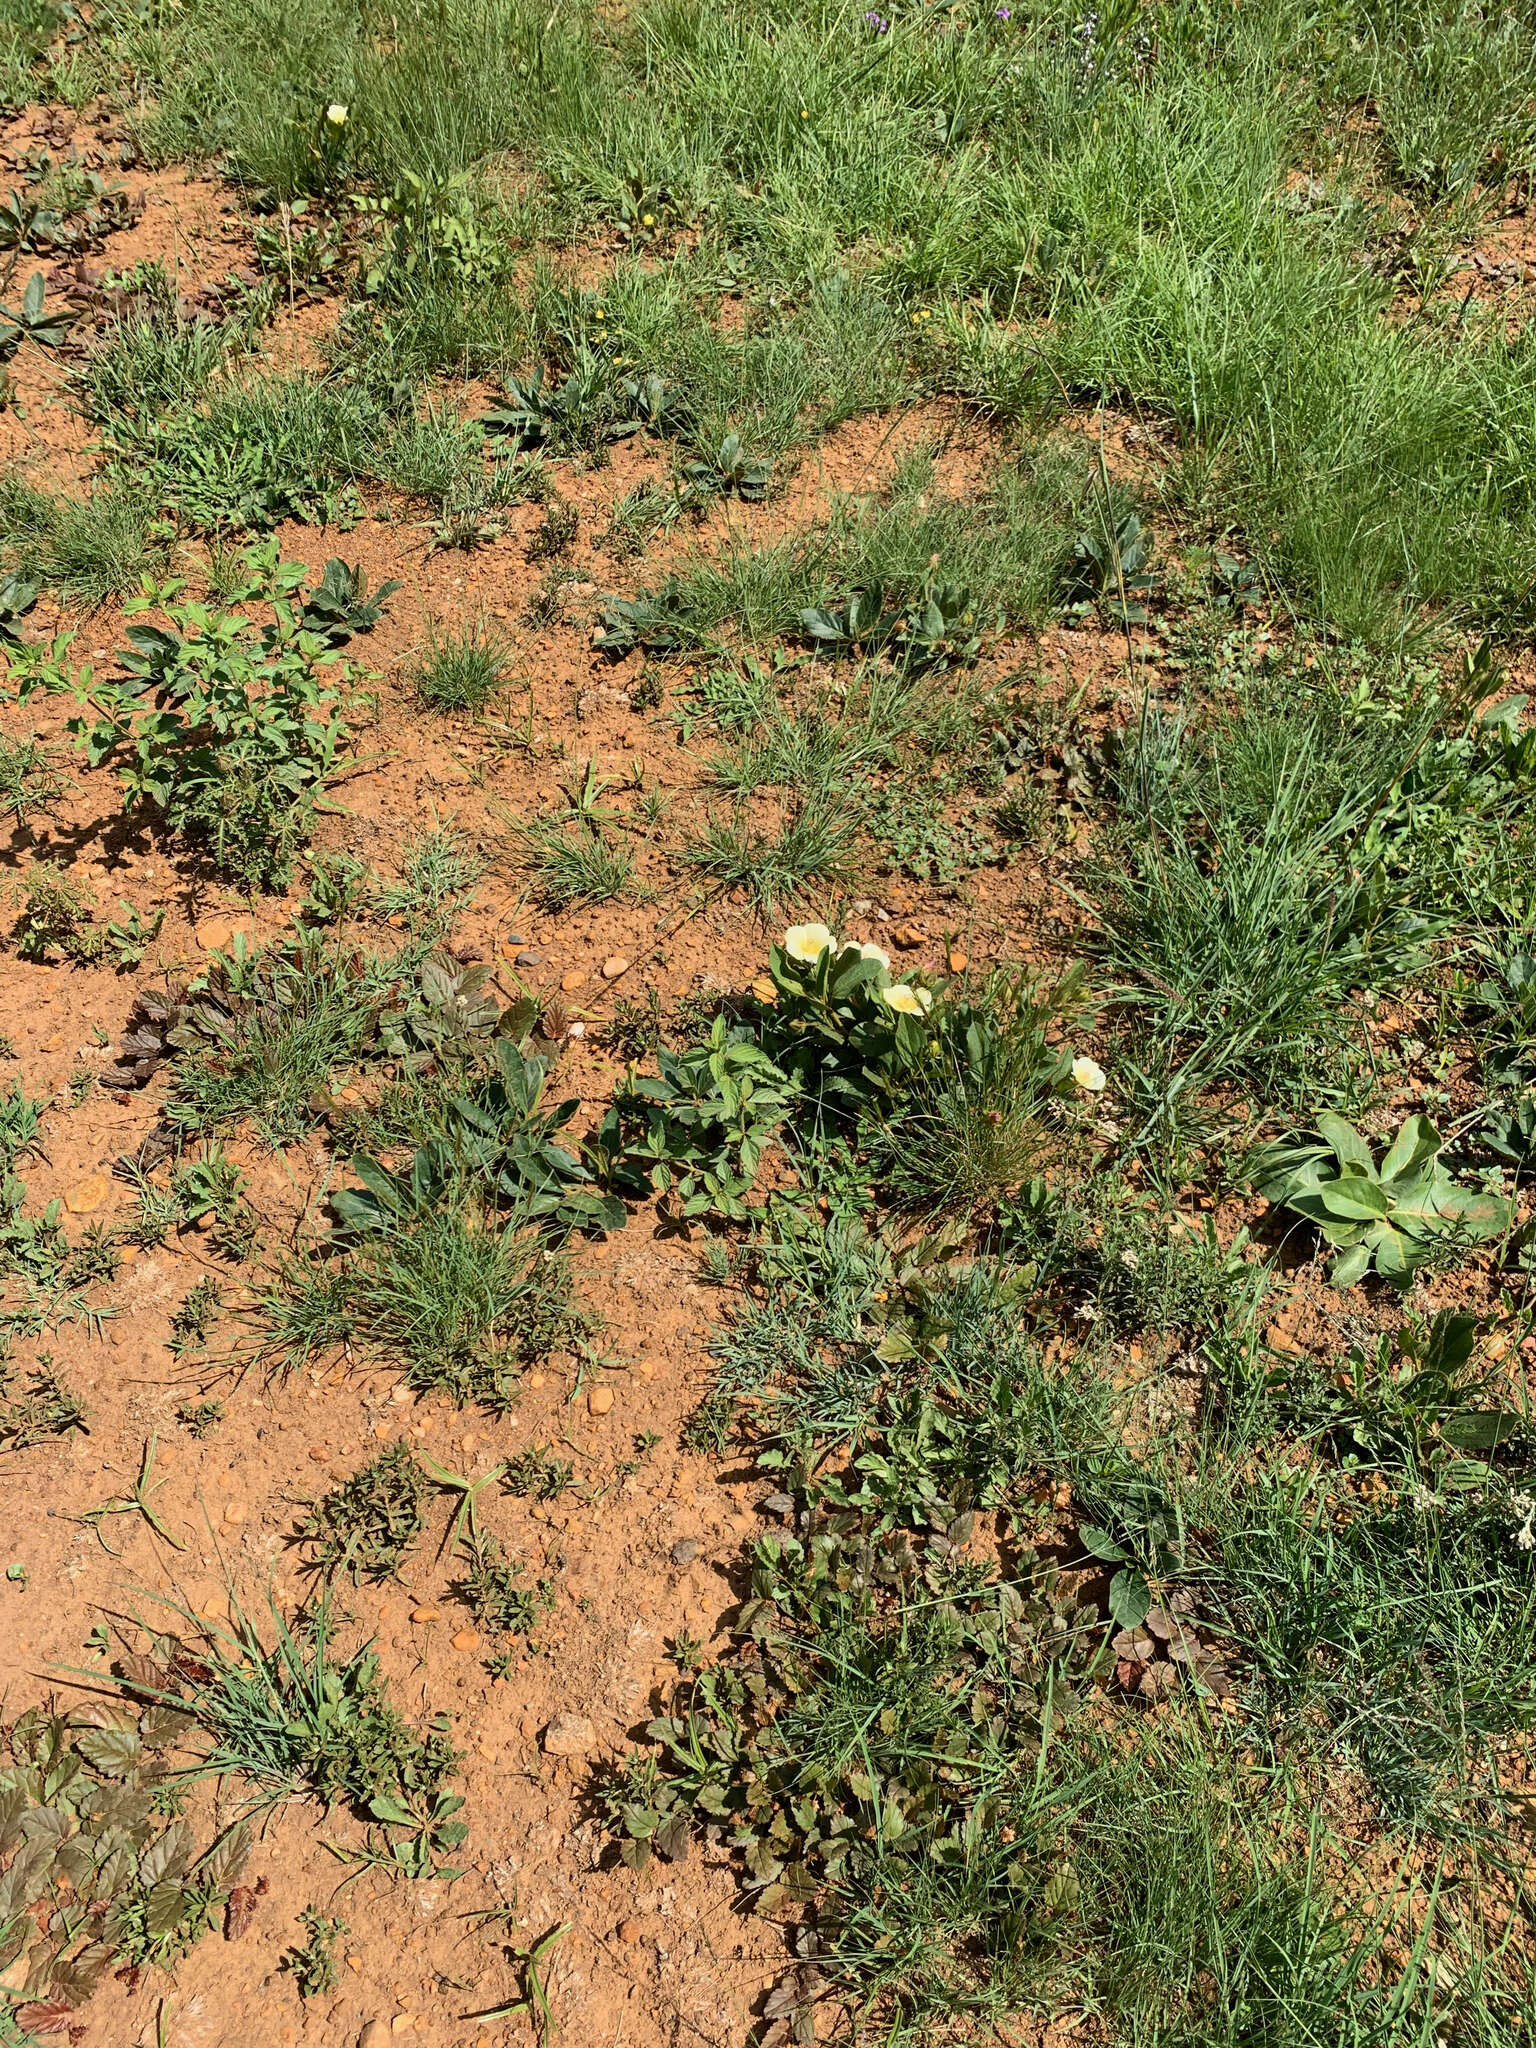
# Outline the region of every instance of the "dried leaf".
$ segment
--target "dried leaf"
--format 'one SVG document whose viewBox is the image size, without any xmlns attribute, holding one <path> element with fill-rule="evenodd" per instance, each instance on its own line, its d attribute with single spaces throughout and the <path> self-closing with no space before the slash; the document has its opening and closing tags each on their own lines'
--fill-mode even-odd
<svg viewBox="0 0 1536 2048">
<path fill-rule="evenodd" d="M 232 1889 L 226 1902 L 224 1936 L 226 1941 L 239 1940 L 249 1929 L 257 1909 L 258 1895 L 256 1887 L 240 1884 Z"/>
</svg>

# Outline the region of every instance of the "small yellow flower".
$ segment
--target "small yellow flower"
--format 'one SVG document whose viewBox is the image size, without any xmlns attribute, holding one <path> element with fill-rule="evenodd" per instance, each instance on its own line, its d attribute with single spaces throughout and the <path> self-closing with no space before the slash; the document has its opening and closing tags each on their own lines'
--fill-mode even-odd
<svg viewBox="0 0 1536 2048">
<path fill-rule="evenodd" d="M 338 128 L 344 125 L 348 117 L 349 109 L 347 105 L 342 103 L 332 103 L 326 108 L 325 119 L 329 124 Z"/>
<path fill-rule="evenodd" d="M 648 212 L 642 215 L 642 225 L 648 228 L 654 226 L 654 216 Z"/>
<path fill-rule="evenodd" d="M 1078 1087 L 1089 1093 L 1098 1093 L 1103 1091 L 1107 1083 L 1107 1077 L 1101 1066 L 1088 1055 L 1080 1055 L 1073 1059 L 1071 1071 L 1072 1079 Z"/>
<path fill-rule="evenodd" d="M 882 989 L 880 993 L 886 1004 L 894 1011 L 901 1015 L 923 1016 L 931 1009 L 933 999 L 932 992 L 925 988 L 904 983 L 896 983 Z"/>
<path fill-rule="evenodd" d="M 803 120 L 809 118 L 807 109 L 802 108 L 800 111 L 800 118 Z"/>
<path fill-rule="evenodd" d="M 605 320 L 605 313 L 603 309 L 599 308 L 595 312 L 594 316 L 596 320 L 601 321 Z"/>
<path fill-rule="evenodd" d="M 812 964 L 836 944 L 835 937 L 827 926 L 821 923 L 810 923 L 789 928 L 784 935 L 783 946 L 789 958 L 804 964 Z"/>
</svg>

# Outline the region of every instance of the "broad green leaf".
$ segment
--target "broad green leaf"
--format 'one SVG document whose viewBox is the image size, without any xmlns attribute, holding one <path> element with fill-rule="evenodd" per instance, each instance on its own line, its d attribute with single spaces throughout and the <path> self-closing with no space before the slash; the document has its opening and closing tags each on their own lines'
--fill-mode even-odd
<svg viewBox="0 0 1536 2048">
<path fill-rule="evenodd" d="M 1111 1617 L 1123 1628 L 1135 1628 L 1144 1620 L 1151 1604 L 1150 1588 L 1145 1578 L 1140 1572 L 1127 1568 L 1117 1572 L 1111 1580 L 1108 1593 L 1108 1606 Z"/>
<path fill-rule="evenodd" d="M 1092 1556 L 1108 1562 L 1124 1562 L 1128 1554 L 1105 1529 L 1095 1524 L 1086 1522 L 1080 1524 L 1078 1530 L 1079 1540 Z"/>
<path fill-rule="evenodd" d="M 1330 1272 L 1330 1284 L 1337 1289 L 1347 1288 L 1359 1283 L 1371 1265 L 1371 1251 L 1369 1245 L 1357 1244 L 1343 1252 L 1333 1265 Z"/>
<path fill-rule="evenodd" d="M 1316 1197 L 1328 1215 L 1347 1221 L 1366 1221 L 1387 1217 L 1392 1209 L 1387 1196 L 1377 1184 L 1356 1176 L 1347 1176 L 1321 1184 Z"/>
<path fill-rule="evenodd" d="M 1369 1144 L 1348 1122 L 1333 1113 L 1324 1111 L 1317 1117 L 1317 1127 L 1321 1136 L 1333 1151 L 1341 1167 L 1354 1166 L 1367 1176 L 1375 1174 Z"/>
<path fill-rule="evenodd" d="M 1421 1114 L 1406 1120 L 1382 1162 L 1380 1176 L 1383 1181 L 1390 1181 L 1413 1172 L 1439 1153 L 1442 1142 L 1433 1125 Z"/>
</svg>

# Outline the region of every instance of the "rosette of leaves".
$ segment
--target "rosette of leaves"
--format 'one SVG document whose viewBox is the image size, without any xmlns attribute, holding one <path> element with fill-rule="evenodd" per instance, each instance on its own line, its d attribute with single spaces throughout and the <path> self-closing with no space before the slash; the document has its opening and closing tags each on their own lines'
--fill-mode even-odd
<svg viewBox="0 0 1536 2048">
<path fill-rule="evenodd" d="M 1318 1117 L 1319 1143 L 1263 1146 L 1251 1161 L 1250 1176 L 1265 1198 L 1306 1218 L 1339 1253 L 1330 1272 L 1331 1285 L 1351 1287 L 1373 1270 L 1391 1285 L 1405 1290 L 1425 1262 L 1501 1235 L 1511 1224 L 1512 1206 L 1499 1196 L 1458 1186 L 1442 1163 L 1443 1139 L 1424 1115 L 1409 1117 L 1378 1164 L 1364 1138 L 1342 1118 L 1327 1112 Z"/>
<path fill-rule="evenodd" d="M 725 436 L 717 450 L 708 458 L 689 461 L 684 466 L 684 474 L 694 494 L 701 498 L 734 493 L 745 502 L 759 502 L 766 497 L 772 477 L 772 464 L 746 455 L 739 433 L 732 431 Z"/>
<path fill-rule="evenodd" d="M 0 1769 L 0 1967 L 17 2002 L 7 2010 L 26 2035 L 61 2033 L 108 1970 L 168 1969 L 216 1922 L 235 1892 L 249 1852 L 250 1828 L 240 1821 L 198 1856 L 193 1826 L 186 1818 L 168 1818 L 156 1799 L 171 1774 L 164 1754 L 193 1724 L 169 1704 L 71 1722 L 32 1708 L 9 1731 L 10 1766 Z"/>
<path fill-rule="evenodd" d="M 602 629 L 593 639 L 594 648 L 618 656 L 640 647 L 652 653 L 673 653 L 688 643 L 691 636 L 682 616 L 683 594 L 676 578 L 670 578 L 653 592 L 644 592 L 634 600 L 607 599 L 601 610 Z"/>
<path fill-rule="evenodd" d="M 878 1538 L 858 1515 L 825 1516 L 813 1505 L 805 1535 L 760 1541 L 733 1651 L 681 1690 L 673 1710 L 650 1724 L 651 1751 L 630 1752 L 602 1795 L 623 1859 L 638 1870 L 654 1856 L 682 1862 L 697 1833 L 741 1851 L 743 1882 L 759 1913 L 814 1906 L 820 1954 L 828 1969 L 853 1976 L 875 1967 L 891 1993 L 943 1984 L 950 1995 L 975 1991 L 1025 1940 L 1044 1936 L 1070 1912 L 1076 1891 L 1051 1793 L 1041 1771 L 1041 1737 L 1103 1660 L 1103 1626 L 1028 1552 L 1009 1579 L 960 1559 L 963 1540 L 918 1545 L 902 1530 Z"/>
<path fill-rule="evenodd" d="M 802 611 L 798 622 L 807 640 L 830 651 L 874 653 L 889 649 L 899 657 L 903 671 L 912 676 L 973 659 L 981 646 L 976 607 L 969 588 L 949 580 L 930 580 L 908 601 L 889 594 L 877 578 L 854 592 L 839 605 L 812 607 Z"/>
<path fill-rule="evenodd" d="M 1426 1327 L 1411 1318 L 1397 1334 L 1380 1333 L 1369 1347 L 1355 1345 L 1322 1387 L 1303 1384 L 1300 1366 L 1273 1382 L 1288 1395 L 1293 1393 L 1305 1425 L 1345 1468 L 1391 1471 L 1425 1480 L 1439 1493 L 1480 1494 L 1500 1473 L 1514 1484 L 1529 1472 L 1536 1441 L 1528 1415 L 1500 1405 L 1497 1365 L 1479 1361 L 1479 1338 L 1488 1333 L 1473 1315 L 1442 1309 Z"/>
<path fill-rule="evenodd" d="M 483 962 L 461 965 L 445 954 L 437 951 L 422 961 L 417 992 L 406 1005 L 382 1012 L 380 1026 L 384 1050 L 395 1057 L 420 1059 L 447 1044 L 488 1037 L 499 1028 L 523 1037 L 532 1021 L 533 1004 L 515 1005 L 505 1009 L 487 989 L 491 968 Z"/>
<path fill-rule="evenodd" d="M 467 1179 L 529 1221 L 553 1225 L 561 1231 L 622 1229 L 626 1214 L 621 1200 L 596 1190 L 590 1168 L 555 1139 L 579 1109 L 579 1098 L 570 1098 L 549 1109 L 543 1105 L 546 1066 L 505 1037 L 494 1043 L 494 1072 L 444 1106 L 441 1132 L 416 1151 L 408 1168 L 395 1174 L 366 1155 L 354 1155 L 351 1165 L 363 1187 L 339 1192 L 332 1205 L 349 1230 L 371 1233 L 386 1230 L 404 1214 L 436 1207 Z"/>
<path fill-rule="evenodd" d="M 356 634 L 372 632 L 382 616 L 388 599 L 402 587 L 398 579 L 388 579 L 370 592 L 367 575 L 360 564 L 347 565 L 340 557 L 327 560 L 320 582 L 309 591 L 302 608 L 301 621 L 303 628 L 324 638 L 331 647 L 340 647 Z"/>
<path fill-rule="evenodd" d="M 588 1152 L 606 1183 L 641 1197 L 653 1192 L 673 1204 L 685 1220 L 713 1213 L 741 1221 L 748 1213 L 743 1199 L 752 1186 L 763 1151 L 795 1107 L 799 1088 L 758 1042 L 750 1027 L 732 1024 L 723 1013 L 715 1017 L 708 1042 L 678 1053 L 662 1047 L 657 1054 L 658 1074 L 653 1077 L 631 1075 L 619 1089 Z"/>
</svg>

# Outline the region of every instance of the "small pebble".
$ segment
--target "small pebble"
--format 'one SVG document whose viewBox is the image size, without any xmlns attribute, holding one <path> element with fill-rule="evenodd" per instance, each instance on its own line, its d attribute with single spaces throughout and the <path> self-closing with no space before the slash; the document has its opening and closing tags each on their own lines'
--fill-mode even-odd
<svg viewBox="0 0 1536 2048">
<path fill-rule="evenodd" d="M 457 1632 L 451 1639 L 451 1646 L 456 1650 L 467 1653 L 477 1648 L 480 1640 L 478 1632 L 470 1627 Z"/>
<path fill-rule="evenodd" d="M 623 955 L 613 955 L 603 961 L 601 972 L 604 979 L 611 981 L 618 978 L 626 972 L 629 966 L 628 960 Z"/>
<path fill-rule="evenodd" d="M 515 956 L 514 964 L 521 968 L 533 968 L 542 964 L 542 955 L 535 951 L 520 951 Z"/>
<path fill-rule="evenodd" d="M 410 1618 L 413 1624 L 423 1624 L 437 1620 L 440 1615 L 440 1611 L 436 1606 L 424 1605 L 413 1609 Z"/>
<path fill-rule="evenodd" d="M 588 1413 L 594 1416 L 601 1416 L 610 1412 L 614 1404 L 614 1392 L 611 1387 L 598 1386 L 591 1389 L 587 1398 Z"/>
<path fill-rule="evenodd" d="M 585 970 L 579 969 L 572 969 L 562 976 L 560 985 L 563 992 L 572 992 L 582 987 L 588 978 Z"/>
<path fill-rule="evenodd" d="M 319 1446 L 312 1446 L 308 1453 L 309 1458 L 316 1463 L 330 1463 L 330 1452 L 326 1448 Z"/>
<path fill-rule="evenodd" d="M 617 1931 L 619 1939 L 627 1945 L 633 1945 L 641 1939 L 641 1930 L 637 1922 L 631 1919 L 627 1919 L 620 1923 Z"/>
<path fill-rule="evenodd" d="M 702 1544 L 695 1539 L 683 1538 L 674 1544 L 670 1553 L 673 1564 L 680 1568 L 687 1568 L 702 1554 Z"/>
<path fill-rule="evenodd" d="M 544 1732 L 543 1747 L 545 1754 L 556 1757 L 581 1757 L 587 1755 L 596 1745 L 596 1732 L 591 1722 L 584 1717 L 576 1715 L 558 1715 L 551 1720 Z"/>
</svg>

